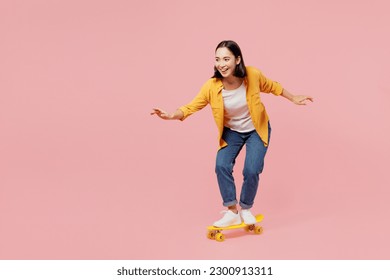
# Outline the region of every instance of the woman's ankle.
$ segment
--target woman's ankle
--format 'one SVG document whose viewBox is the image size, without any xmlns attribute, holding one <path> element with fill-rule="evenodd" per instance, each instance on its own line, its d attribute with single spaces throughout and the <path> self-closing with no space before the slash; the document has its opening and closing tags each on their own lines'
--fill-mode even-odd
<svg viewBox="0 0 390 280">
<path fill-rule="evenodd" d="M 238 210 L 236 205 L 232 205 L 234 206 L 229 206 L 228 209 L 233 212 L 233 213 L 238 214 Z"/>
</svg>

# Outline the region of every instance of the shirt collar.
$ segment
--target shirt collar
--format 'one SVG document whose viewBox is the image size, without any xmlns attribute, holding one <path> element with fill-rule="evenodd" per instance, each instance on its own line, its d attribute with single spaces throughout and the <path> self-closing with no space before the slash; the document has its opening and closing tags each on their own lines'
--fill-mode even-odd
<svg viewBox="0 0 390 280">
<path fill-rule="evenodd" d="M 221 93 L 223 88 L 223 84 L 221 79 L 220 78 L 216 78 L 216 86 L 219 94 L 220 93 Z M 244 79 L 244 83 L 247 88 L 248 85 L 248 80 L 246 76 Z"/>
</svg>

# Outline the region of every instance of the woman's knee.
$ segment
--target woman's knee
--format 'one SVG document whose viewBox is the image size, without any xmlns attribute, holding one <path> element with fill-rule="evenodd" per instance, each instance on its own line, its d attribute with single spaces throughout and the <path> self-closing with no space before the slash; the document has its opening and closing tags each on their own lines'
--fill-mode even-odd
<svg viewBox="0 0 390 280">
<path fill-rule="evenodd" d="M 258 177 L 260 173 L 261 174 L 263 170 L 263 166 L 260 166 L 262 167 L 258 169 L 250 168 L 244 168 L 243 172 L 243 176 L 246 178 L 250 177 L 254 178 L 252 177 Z"/>
<path fill-rule="evenodd" d="M 224 162 L 220 161 L 217 161 L 215 168 L 215 172 L 218 174 L 223 173 L 231 173 L 232 171 L 232 165 L 229 163 Z"/>
</svg>

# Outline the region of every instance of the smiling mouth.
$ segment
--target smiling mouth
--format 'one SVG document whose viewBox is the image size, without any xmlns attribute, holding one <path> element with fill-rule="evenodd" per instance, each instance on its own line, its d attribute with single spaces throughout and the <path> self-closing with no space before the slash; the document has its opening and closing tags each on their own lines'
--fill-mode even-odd
<svg viewBox="0 0 390 280">
<path fill-rule="evenodd" d="M 224 74 L 228 71 L 228 69 L 222 70 L 221 68 L 220 72 Z"/>
</svg>

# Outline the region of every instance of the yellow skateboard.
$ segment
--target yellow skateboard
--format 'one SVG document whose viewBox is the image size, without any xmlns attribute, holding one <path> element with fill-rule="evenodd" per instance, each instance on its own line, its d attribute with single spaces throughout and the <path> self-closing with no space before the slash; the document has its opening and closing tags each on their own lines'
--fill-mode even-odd
<svg viewBox="0 0 390 280">
<path fill-rule="evenodd" d="M 247 232 L 251 232 L 252 231 L 256 234 L 260 234 L 263 232 L 263 228 L 254 224 L 250 225 L 246 225 L 244 222 L 240 223 L 242 224 L 225 227 L 221 227 L 209 226 L 207 227 L 208 231 L 207 237 L 210 239 L 213 239 L 217 241 L 221 242 L 225 240 L 225 235 L 221 232 L 224 230 L 229 230 L 233 229 L 244 228 Z M 256 215 L 256 223 L 258 223 L 262 221 L 264 217 L 263 215 L 259 214 L 260 215 Z"/>
</svg>

